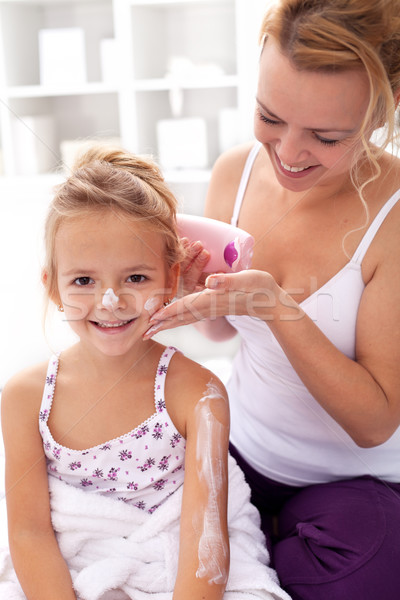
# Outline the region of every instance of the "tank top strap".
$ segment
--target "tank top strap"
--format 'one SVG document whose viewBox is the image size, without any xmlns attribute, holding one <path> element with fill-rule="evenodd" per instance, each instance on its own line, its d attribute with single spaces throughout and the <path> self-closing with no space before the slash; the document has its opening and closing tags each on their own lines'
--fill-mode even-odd
<svg viewBox="0 0 400 600">
<path fill-rule="evenodd" d="M 237 226 L 240 211 L 247 186 L 252 168 L 257 155 L 261 147 L 261 142 L 256 142 L 251 149 L 248 156 L 243 170 L 236 197 L 235 202 L 234 208 L 231 220 L 231 224 L 234 226 Z"/>
<path fill-rule="evenodd" d="M 55 388 L 57 374 L 59 362 L 59 355 L 52 355 L 49 361 L 47 371 L 42 400 L 39 417 L 41 422 L 47 422 L 50 412 L 51 407 L 53 400 Z"/>
<path fill-rule="evenodd" d="M 177 350 L 175 347 L 170 346 L 166 347 L 161 356 L 158 364 L 155 378 L 154 389 L 154 399 L 155 403 L 156 411 L 161 413 L 166 410 L 165 399 L 165 382 L 170 360 Z"/>
<path fill-rule="evenodd" d="M 351 262 L 358 264 L 361 264 L 364 257 L 371 243 L 380 227 L 389 213 L 390 211 L 400 198 L 400 189 L 396 191 L 382 207 L 370 225 L 367 231 L 363 237 L 352 258 Z"/>
</svg>

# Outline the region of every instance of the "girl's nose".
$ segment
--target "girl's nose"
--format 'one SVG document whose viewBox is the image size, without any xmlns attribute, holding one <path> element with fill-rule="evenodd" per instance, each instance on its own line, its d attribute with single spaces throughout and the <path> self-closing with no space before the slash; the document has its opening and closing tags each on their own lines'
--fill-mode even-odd
<svg viewBox="0 0 400 600">
<path fill-rule="evenodd" d="M 114 288 L 108 288 L 104 294 L 103 297 L 102 301 L 102 305 L 110 310 L 115 310 L 118 306 L 119 302 L 119 298 L 115 293 L 113 289 Z"/>
<path fill-rule="evenodd" d="M 114 292 L 113 288 L 108 288 L 102 295 L 100 301 L 97 306 L 99 310 L 104 308 L 110 311 L 114 311 L 121 307 L 121 302 L 119 296 Z"/>
</svg>

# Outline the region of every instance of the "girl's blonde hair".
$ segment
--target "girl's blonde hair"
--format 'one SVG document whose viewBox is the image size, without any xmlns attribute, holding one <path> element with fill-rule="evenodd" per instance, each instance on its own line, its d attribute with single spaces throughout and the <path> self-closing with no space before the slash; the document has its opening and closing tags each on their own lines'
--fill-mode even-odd
<svg viewBox="0 0 400 600">
<path fill-rule="evenodd" d="M 263 44 L 270 35 L 278 42 L 281 50 L 297 69 L 326 72 L 339 72 L 347 70 L 364 69 L 369 79 L 370 93 L 369 105 L 360 132 L 363 150 L 371 165 L 371 176 L 365 181 L 358 185 L 361 197 L 363 188 L 371 181 L 375 180 L 381 172 L 378 160 L 390 143 L 394 144 L 396 136 L 396 113 L 395 94 L 400 92 L 400 0 L 279 0 L 270 7 L 263 20 L 259 39 Z M 372 146 L 369 141 L 372 124 L 373 129 L 385 126 L 385 133 L 379 145 Z M 357 182 L 357 156 L 352 171 L 353 182 Z"/>
<path fill-rule="evenodd" d="M 176 227 L 177 200 L 168 187 L 158 166 L 150 159 L 137 156 L 119 148 L 98 144 L 91 147 L 77 159 L 67 180 L 57 188 L 48 212 L 45 224 L 45 253 L 46 293 L 48 299 L 54 299 L 58 297 L 57 284 L 57 268 L 55 252 L 55 241 L 58 229 L 65 220 L 78 218 L 95 212 L 99 214 L 108 211 L 112 211 L 122 218 L 128 218 L 143 222 L 143 228 L 157 232 L 165 237 L 165 262 L 169 268 L 182 261 L 183 251 Z"/>
</svg>

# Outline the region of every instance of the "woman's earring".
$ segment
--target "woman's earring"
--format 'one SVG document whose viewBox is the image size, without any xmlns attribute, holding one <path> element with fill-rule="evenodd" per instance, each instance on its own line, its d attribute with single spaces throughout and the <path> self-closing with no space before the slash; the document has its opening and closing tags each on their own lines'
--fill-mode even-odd
<svg viewBox="0 0 400 600">
<path fill-rule="evenodd" d="M 64 309 L 62 305 L 60 303 L 57 307 L 58 311 L 60 312 L 64 312 Z"/>
<path fill-rule="evenodd" d="M 164 307 L 168 306 L 171 302 L 172 301 L 171 299 L 167 299 L 163 304 Z"/>
</svg>

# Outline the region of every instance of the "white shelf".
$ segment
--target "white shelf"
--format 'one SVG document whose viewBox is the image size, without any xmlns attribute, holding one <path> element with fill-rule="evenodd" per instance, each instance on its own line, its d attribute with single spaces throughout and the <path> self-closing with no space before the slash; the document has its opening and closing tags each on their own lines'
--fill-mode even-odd
<svg viewBox="0 0 400 600">
<path fill-rule="evenodd" d="M 10 176 L 24 174 L 26 148 L 30 142 L 35 153 L 41 143 L 53 151 L 47 171 L 52 171 L 61 161 L 61 144 L 66 140 L 97 138 L 119 139 L 122 145 L 135 152 L 159 157 L 158 121 L 179 118 L 203 119 L 206 127 L 208 160 L 207 169 L 172 169 L 167 178 L 186 188 L 192 181 L 196 193 L 208 180 L 211 166 L 223 148 L 219 132 L 221 115 L 227 109 L 236 111 L 229 130 L 232 144 L 247 140 L 252 136 L 252 121 L 258 48 L 257 31 L 265 3 L 255 0 L 0 0 L 0 146 L 4 174 Z M 41 85 L 41 63 L 39 49 L 39 30 L 79 26 L 84 31 L 87 82 Z M 106 81 L 101 56 L 101 40 L 114 39 L 116 55 L 110 63 L 116 67 Z M 182 103 L 180 113 L 171 103 L 178 92 Z M 23 123 L 27 136 L 20 150 L 16 128 L 23 137 Z M 196 140 L 189 139 L 187 144 L 196 144 Z M 47 119 L 49 123 L 47 129 L 42 124 Z M 36 146 L 32 142 L 31 135 L 35 136 Z"/>
<path fill-rule="evenodd" d="M 236 75 L 227 75 L 216 78 L 199 79 L 195 77 L 191 79 L 179 79 L 164 77 L 166 78 L 144 79 L 137 80 L 132 83 L 132 88 L 136 91 L 168 91 L 177 88 L 184 90 L 199 89 L 237 88 L 239 81 Z"/>
<path fill-rule="evenodd" d="M 231 0 L 167 0 L 128 0 L 130 5 L 135 6 L 141 6 L 145 7 L 152 6 L 172 6 L 193 5 L 208 5 L 220 3 L 221 4 L 229 4 Z"/>
<path fill-rule="evenodd" d="M 112 93 L 119 93 L 119 88 L 114 84 L 109 84 L 101 82 L 90 82 L 76 86 L 67 85 L 63 86 L 46 86 L 42 85 L 16 86 L 4 89 L 5 93 L 9 99 L 26 98 L 40 98 L 55 97 L 99 94 Z"/>
</svg>

